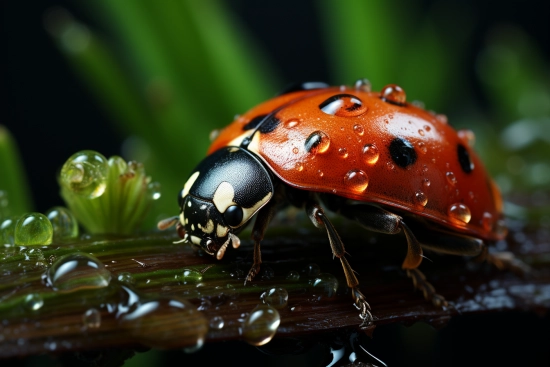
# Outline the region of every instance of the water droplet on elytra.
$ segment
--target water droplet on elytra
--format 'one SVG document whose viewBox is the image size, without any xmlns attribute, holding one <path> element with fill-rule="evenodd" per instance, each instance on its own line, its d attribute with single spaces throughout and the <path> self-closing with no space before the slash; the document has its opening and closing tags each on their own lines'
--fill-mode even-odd
<svg viewBox="0 0 550 367">
<path fill-rule="evenodd" d="M 315 131 L 308 136 L 305 141 L 305 148 L 307 152 L 314 154 L 319 154 L 323 153 L 327 151 L 330 145 L 330 137 L 324 132 L 319 130 Z"/>
<path fill-rule="evenodd" d="M 358 97 L 348 94 L 339 94 L 331 97 L 322 102 L 319 107 L 323 112 L 329 115 L 333 115 L 341 117 L 354 117 L 359 116 L 363 114 L 367 111 L 367 107 L 363 103 Z"/>
<path fill-rule="evenodd" d="M 395 169 L 395 165 L 390 161 L 389 160 L 386 164 L 386 168 L 389 170 L 393 170 Z"/>
<path fill-rule="evenodd" d="M 422 191 L 418 190 L 419 191 L 416 191 L 414 196 L 414 200 L 416 204 L 421 207 L 425 207 L 428 201 L 428 198 L 426 194 Z"/>
<path fill-rule="evenodd" d="M 457 180 L 455 174 L 452 172 L 447 172 L 446 174 L 446 178 L 449 183 L 454 186 L 455 184 L 456 186 Z"/>
<path fill-rule="evenodd" d="M 417 146 L 421 153 L 427 153 L 427 148 L 424 142 L 419 142 L 417 145 Z"/>
<path fill-rule="evenodd" d="M 424 130 L 420 129 L 419 128 L 418 132 L 420 136 L 424 136 L 425 134 Z"/>
<path fill-rule="evenodd" d="M 356 192 L 363 192 L 368 186 L 369 180 L 367 174 L 361 170 L 356 169 L 348 171 L 344 178 L 344 183 L 347 187 Z"/>
<path fill-rule="evenodd" d="M 25 246 L 30 245 L 47 245 L 51 244 L 53 236 L 53 228 L 51 223 L 45 215 L 40 213 L 29 213 L 22 216 L 16 223 L 14 231 L 14 241 L 16 245 L 21 245 Z"/>
<path fill-rule="evenodd" d="M 355 89 L 364 92 L 371 92 L 371 84 L 369 80 L 364 78 L 362 79 L 360 79 L 355 82 Z"/>
<path fill-rule="evenodd" d="M 431 126 L 427 125 L 425 125 L 424 128 L 428 133 L 431 129 Z"/>
<path fill-rule="evenodd" d="M 359 124 L 355 124 L 353 127 L 353 130 L 357 135 L 362 136 L 364 133 L 364 128 L 363 126 Z"/>
<path fill-rule="evenodd" d="M 390 84 L 381 89 L 380 95 L 381 93 L 381 98 L 387 102 L 394 104 L 401 105 L 406 102 L 406 94 L 404 90 L 399 86 L 394 84 Z"/>
<path fill-rule="evenodd" d="M 378 161 L 379 155 L 379 151 L 376 145 L 374 144 L 366 144 L 363 148 L 362 152 L 364 161 L 368 164 L 374 164 Z"/>
<path fill-rule="evenodd" d="M 465 205 L 461 203 L 456 203 L 449 206 L 448 212 L 448 216 L 454 223 L 459 224 L 468 224 L 471 218 L 471 213 L 469 208 Z"/>
<path fill-rule="evenodd" d="M 300 120 L 295 119 L 291 119 L 285 122 L 285 126 L 288 128 L 292 128 L 298 125 L 299 121 Z"/>
<path fill-rule="evenodd" d="M 243 322 L 242 327 L 242 335 L 244 340 L 251 345 L 258 346 L 264 345 L 273 339 L 280 324 L 280 317 L 279 313 L 275 308 L 268 305 L 258 305 L 246 318 Z"/>
<path fill-rule="evenodd" d="M 286 307 L 288 300 L 288 291 L 284 288 L 280 287 L 277 287 L 269 289 L 269 290 L 261 294 L 261 299 L 263 303 L 271 306 L 275 308 L 280 309 Z"/>
<path fill-rule="evenodd" d="M 484 212 L 482 216 L 481 222 L 483 229 L 487 231 L 491 231 L 493 228 L 493 224 L 494 222 L 492 214 L 488 212 Z"/>
<path fill-rule="evenodd" d="M 318 170 L 317 174 L 320 178 L 324 176 L 324 172 L 322 170 Z"/>
<path fill-rule="evenodd" d="M 47 282 L 54 290 L 63 291 L 73 291 L 88 288 L 102 288 L 109 285 L 111 278 L 111 274 L 99 260 L 93 256 L 89 254 L 81 252 L 77 252 L 65 255 L 56 260 L 54 264 L 47 270 Z"/>
<path fill-rule="evenodd" d="M 294 154 L 298 154 L 299 150 L 297 147 L 294 147 L 292 150 L 292 151 Z"/>
<path fill-rule="evenodd" d="M 296 162 L 295 165 L 295 169 L 300 172 L 303 171 L 304 167 L 302 163 L 300 162 Z"/>
<path fill-rule="evenodd" d="M 431 184 L 430 180 L 426 178 L 425 177 L 422 181 L 423 186 L 425 187 L 429 187 Z"/>
<path fill-rule="evenodd" d="M 346 148 L 342 147 L 343 148 L 339 148 L 338 153 L 341 158 L 347 158 L 348 156 L 348 152 Z"/>
<path fill-rule="evenodd" d="M 458 137 L 465 142 L 468 146 L 473 147 L 475 144 L 475 139 L 476 141 L 475 135 L 473 131 L 468 129 L 461 129 L 457 131 L 457 133 Z"/>
<path fill-rule="evenodd" d="M 435 116 L 438 121 L 442 123 L 446 124 L 448 123 L 448 119 L 446 115 L 442 114 L 436 114 Z"/>
<path fill-rule="evenodd" d="M 85 197 L 92 198 L 101 196 L 105 190 L 106 186 L 106 180 L 108 169 L 108 161 L 104 156 L 97 152 L 89 150 L 84 150 L 74 154 L 66 161 L 61 170 L 60 177 L 60 181 L 63 187 L 71 192 Z"/>
</svg>

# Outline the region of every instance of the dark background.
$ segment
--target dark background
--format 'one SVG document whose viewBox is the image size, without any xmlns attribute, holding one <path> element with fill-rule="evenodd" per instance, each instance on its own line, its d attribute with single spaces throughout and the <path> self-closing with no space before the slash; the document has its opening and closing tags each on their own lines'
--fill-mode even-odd
<svg viewBox="0 0 550 367">
<path fill-rule="evenodd" d="M 57 191 L 55 175 L 61 164 L 76 151 L 93 147 L 108 156 L 121 154 L 120 147 L 124 138 L 96 103 L 84 86 L 74 75 L 42 26 L 42 17 L 45 10 L 57 5 L 69 8 L 76 18 L 86 23 L 94 23 L 72 1 L 2 1 L 2 63 L 0 123 L 7 126 L 17 140 L 31 187 L 36 211 L 44 212 L 53 206 L 62 204 L 60 197 L 50 194 Z M 539 318 L 536 314 L 506 313 L 455 318 L 448 326 L 437 333 L 436 343 L 427 351 L 402 351 L 399 326 L 381 328 L 372 344 L 371 351 L 394 365 L 443 365 L 447 366 L 498 365 L 547 366 L 550 362 L 549 317 Z M 252 32 L 285 79 L 281 84 L 306 80 L 327 80 L 326 66 L 327 58 L 319 38 L 313 1 L 280 0 L 276 1 L 234 0 L 229 2 L 230 7 Z M 512 23 L 520 25 L 538 45 L 548 61 L 550 57 L 550 21 L 546 2 L 532 0 L 513 3 L 468 0 L 460 1 L 471 9 L 472 19 L 476 19 L 475 40 L 470 50 L 464 67 L 468 69 L 473 79 L 475 59 L 483 44 L 486 32 L 497 24 Z M 243 355 L 240 365 L 247 365 L 246 360 L 264 361 L 270 357 L 243 343 L 231 343 L 222 345 L 206 345 L 203 351 L 185 358 L 198 363 L 210 362 L 227 364 L 229 353 Z M 181 352 L 170 352 L 163 357 L 181 358 Z M 434 1 L 419 1 L 420 6 L 428 8 Z M 477 90 L 479 103 L 483 105 L 484 95 Z M 351 81 L 330 81 L 338 83 L 348 83 Z"/>
</svg>

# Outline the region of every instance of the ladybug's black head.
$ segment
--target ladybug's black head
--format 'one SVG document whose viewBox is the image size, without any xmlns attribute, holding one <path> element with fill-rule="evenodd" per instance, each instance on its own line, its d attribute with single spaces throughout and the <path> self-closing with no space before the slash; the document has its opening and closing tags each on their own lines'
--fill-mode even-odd
<svg viewBox="0 0 550 367">
<path fill-rule="evenodd" d="M 184 229 L 186 233 L 180 233 L 185 241 L 199 246 L 208 253 L 221 260 L 230 242 L 233 247 L 238 247 L 240 242 L 236 234 L 243 229 L 252 216 L 273 197 L 273 186 L 271 175 L 258 158 L 244 148 L 236 147 L 225 147 L 213 153 L 202 161 L 197 167 L 184 186 L 178 198 L 181 210 L 179 220 L 178 227 Z"/>
</svg>

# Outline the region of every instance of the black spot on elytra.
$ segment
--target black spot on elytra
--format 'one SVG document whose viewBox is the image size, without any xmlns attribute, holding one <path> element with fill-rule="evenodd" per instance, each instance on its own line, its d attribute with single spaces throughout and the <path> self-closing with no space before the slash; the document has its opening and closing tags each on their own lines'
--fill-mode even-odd
<svg viewBox="0 0 550 367">
<path fill-rule="evenodd" d="M 457 153 L 459 162 L 462 169 L 465 173 L 469 173 L 473 170 L 474 166 L 475 165 L 471 162 L 469 154 L 465 147 L 461 144 L 458 144 L 457 149 Z"/>
<path fill-rule="evenodd" d="M 316 89 L 320 89 L 329 87 L 329 85 L 323 82 L 306 82 L 302 83 L 294 83 L 289 85 L 281 91 L 280 91 L 278 95 L 282 95 L 293 92 L 300 91 Z"/>
<path fill-rule="evenodd" d="M 259 133 L 269 133 L 273 131 L 278 127 L 281 122 L 278 118 L 272 115 L 260 115 L 250 120 L 243 128 L 244 131 L 258 128 Z"/>
<path fill-rule="evenodd" d="M 400 167 L 405 168 L 415 163 L 417 159 L 417 155 L 411 143 L 405 139 L 401 138 L 394 138 L 389 145 L 389 149 L 390 155 L 394 163 Z"/>
</svg>

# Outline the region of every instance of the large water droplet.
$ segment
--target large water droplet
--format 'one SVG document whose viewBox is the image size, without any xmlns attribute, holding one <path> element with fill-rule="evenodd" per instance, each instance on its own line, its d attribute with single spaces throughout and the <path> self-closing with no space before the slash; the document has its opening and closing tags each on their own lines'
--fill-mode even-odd
<svg viewBox="0 0 550 367">
<path fill-rule="evenodd" d="M 427 195 L 423 192 L 419 190 L 417 191 L 416 191 L 414 196 L 414 200 L 417 205 L 418 206 L 423 208 L 424 207 L 427 205 L 428 199 Z"/>
<path fill-rule="evenodd" d="M 356 89 L 363 92 L 371 92 L 371 88 L 372 88 L 370 81 L 368 79 L 362 78 L 364 79 L 360 79 L 355 82 L 355 89 Z"/>
<path fill-rule="evenodd" d="M 468 207 L 465 205 L 461 203 L 455 203 L 450 206 L 448 210 L 448 214 L 450 218 L 454 223 L 461 224 L 468 224 L 471 218 L 471 213 Z"/>
<path fill-rule="evenodd" d="M 51 223 L 53 228 L 53 238 L 56 240 L 74 239 L 74 238 L 78 237 L 79 231 L 78 227 L 78 223 L 75 217 L 70 210 L 64 207 L 56 206 L 46 212 L 47 217 Z"/>
<path fill-rule="evenodd" d="M 354 117 L 359 116 L 363 114 L 367 111 L 367 107 L 363 103 L 358 97 L 348 94 L 339 94 L 331 97 L 326 100 L 319 105 L 319 108 L 325 113 L 329 115 L 333 115 L 341 117 Z"/>
<path fill-rule="evenodd" d="M 318 130 L 319 131 L 315 131 L 308 136 L 305 141 L 305 148 L 307 152 L 314 154 L 323 153 L 327 151 L 330 145 L 330 139 L 328 135 L 322 131 Z"/>
<path fill-rule="evenodd" d="M 399 105 L 403 105 L 406 101 L 406 94 L 404 90 L 399 86 L 394 84 L 391 84 L 386 86 L 382 89 L 380 93 L 383 100 L 390 103 Z"/>
<path fill-rule="evenodd" d="M 288 300 L 288 291 L 284 288 L 280 287 L 277 287 L 269 289 L 269 290 L 261 294 L 261 300 L 266 304 L 279 309 L 286 307 Z"/>
<path fill-rule="evenodd" d="M 321 273 L 314 278 L 311 282 L 313 289 L 314 295 L 319 298 L 329 298 L 335 295 L 338 288 L 338 282 L 337 278 L 333 275 L 329 273 Z"/>
<path fill-rule="evenodd" d="M 374 144 L 366 144 L 363 148 L 362 152 L 363 154 L 363 158 L 366 163 L 371 165 L 377 163 L 377 162 L 379 158 L 379 151 L 376 145 Z"/>
<path fill-rule="evenodd" d="M 356 192 L 363 192 L 368 186 L 369 180 L 367 174 L 361 170 L 356 169 L 348 171 L 344 178 L 344 184 L 350 189 Z"/>
<path fill-rule="evenodd" d="M 24 246 L 29 245 L 46 245 L 51 244 L 53 236 L 53 228 L 51 223 L 45 215 L 40 213 L 28 213 L 20 218 L 15 225 L 14 238 L 15 244 Z"/>
<path fill-rule="evenodd" d="M 191 345 L 200 347 L 208 330 L 208 322 L 204 315 L 195 308 L 191 303 L 184 299 L 172 297 L 170 298 L 162 298 L 147 300 L 141 300 L 121 316 L 121 324 L 130 334 L 135 340 L 149 347 L 156 348 L 176 348 Z"/>
<path fill-rule="evenodd" d="M 66 161 L 61 170 L 60 177 L 60 182 L 64 187 L 72 192 L 86 197 L 93 198 L 101 196 L 105 190 L 106 186 L 106 180 L 108 169 L 108 161 L 104 156 L 97 152 L 89 150 L 84 150 L 74 154 Z"/>
<path fill-rule="evenodd" d="M 111 278 L 111 274 L 99 260 L 93 256 L 86 253 L 78 252 L 65 255 L 59 258 L 47 271 L 47 283 L 54 289 L 60 291 L 74 291 L 87 288 L 102 288 L 109 285 Z"/>
<path fill-rule="evenodd" d="M 275 308 L 268 305 L 258 305 L 246 318 L 243 322 L 242 327 L 242 334 L 245 341 L 254 346 L 260 346 L 269 342 L 274 336 L 280 324 L 280 317 L 279 313 Z"/>
</svg>

